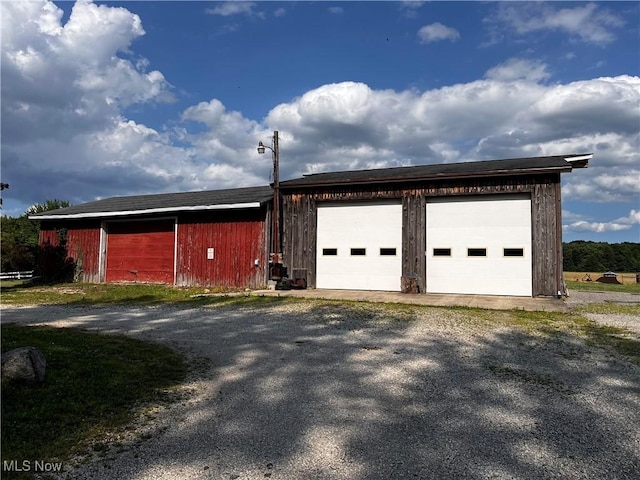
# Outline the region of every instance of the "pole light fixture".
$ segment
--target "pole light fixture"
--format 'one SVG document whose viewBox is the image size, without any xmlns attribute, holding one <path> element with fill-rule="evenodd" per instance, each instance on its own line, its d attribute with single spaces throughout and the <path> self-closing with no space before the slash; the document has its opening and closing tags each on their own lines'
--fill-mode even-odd
<svg viewBox="0 0 640 480">
<path fill-rule="evenodd" d="M 271 150 L 273 155 L 273 189 L 274 193 L 273 202 L 272 227 L 272 249 L 270 254 L 271 272 L 271 279 L 280 279 L 282 276 L 281 251 L 279 237 L 280 228 L 279 213 L 279 153 L 278 132 L 276 129 L 273 134 L 271 147 L 266 145 L 265 146 L 261 140 L 258 144 L 257 150 L 259 154 L 264 154 L 267 149 Z"/>
</svg>

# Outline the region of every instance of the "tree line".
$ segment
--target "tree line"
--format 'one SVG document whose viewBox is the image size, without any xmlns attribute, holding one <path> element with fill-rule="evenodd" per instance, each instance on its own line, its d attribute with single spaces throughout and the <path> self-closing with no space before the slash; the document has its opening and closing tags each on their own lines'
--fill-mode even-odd
<svg viewBox="0 0 640 480">
<path fill-rule="evenodd" d="M 563 271 L 568 272 L 604 272 L 608 271 L 621 272 L 640 272 L 640 243 L 634 243 L 628 242 L 611 244 L 603 242 L 581 241 L 575 241 L 567 243 L 563 243 Z"/>
<path fill-rule="evenodd" d="M 1 245 L 0 258 L 0 267 L 2 272 L 37 270 L 39 254 L 40 254 L 39 237 L 40 222 L 27 218 L 31 215 L 70 206 L 68 201 L 53 199 L 42 203 L 38 203 L 30 207 L 19 217 L 2 216 L 1 223 L 2 230 L 0 236 Z"/>
</svg>

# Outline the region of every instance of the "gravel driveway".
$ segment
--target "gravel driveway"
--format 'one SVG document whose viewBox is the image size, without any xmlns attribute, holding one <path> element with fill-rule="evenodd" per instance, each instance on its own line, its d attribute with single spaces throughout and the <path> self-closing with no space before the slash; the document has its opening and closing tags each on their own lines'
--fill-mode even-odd
<svg viewBox="0 0 640 480">
<path fill-rule="evenodd" d="M 186 385 L 191 393 L 182 401 L 157 412 L 152 437 L 71 472 L 68 478 L 136 480 L 149 479 L 401 479 L 488 478 L 637 479 L 640 471 L 640 367 L 615 358 L 570 336 L 551 339 L 473 320 L 473 311 L 422 308 L 418 321 L 407 321 L 402 312 L 373 306 L 344 306 L 338 303 L 261 301 L 252 306 L 243 305 L 199 308 L 159 307 L 72 308 L 56 307 L 2 308 L 2 321 L 79 327 L 159 341 L 208 364 L 208 371 Z"/>
</svg>

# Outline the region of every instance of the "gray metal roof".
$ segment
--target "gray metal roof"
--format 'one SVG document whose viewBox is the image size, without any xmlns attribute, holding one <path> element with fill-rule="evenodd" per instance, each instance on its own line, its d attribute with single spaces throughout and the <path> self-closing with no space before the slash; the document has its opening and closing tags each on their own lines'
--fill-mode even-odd
<svg viewBox="0 0 640 480">
<path fill-rule="evenodd" d="M 30 218 L 41 220 L 49 219 L 110 217 L 122 215 L 136 215 L 148 213 L 156 213 L 198 210 L 213 210 L 243 208 L 256 208 L 273 198 L 273 189 L 268 186 L 220 190 L 144 195 L 134 196 L 114 197 L 31 215 Z"/>
<path fill-rule="evenodd" d="M 328 186 L 339 184 L 362 184 L 389 183 L 422 180 L 451 179 L 459 178 L 514 175 L 528 175 L 549 172 L 568 172 L 575 168 L 585 167 L 592 154 L 582 154 L 580 155 L 569 155 L 523 158 L 457 163 L 426 165 L 366 170 L 346 171 L 312 174 L 296 179 L 280 182 L 280 188 Z"/>
</svg>

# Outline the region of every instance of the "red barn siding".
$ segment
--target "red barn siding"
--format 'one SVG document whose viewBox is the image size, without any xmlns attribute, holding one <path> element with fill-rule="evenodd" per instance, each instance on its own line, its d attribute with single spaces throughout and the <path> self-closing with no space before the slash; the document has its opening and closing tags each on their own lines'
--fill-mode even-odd
<svg viewBox="0 0 640 480">
<path fill-rule="evenodd" d="M 69 257 L 74 259 L 79 276 L 78 280 L 86 282 L 100 282 L 99 261 L 99 254 L 101 229 L 99 224 L 92 226 L 87 226 L 84 228 L 78 227 L 67 230 L 67 253 Z"/>
<path fill-rule="evenodd" d="M 41 270 L 49 272 L 50 268 L 54 268 L 51 247 L 57 247 L 60 243 L 60 231 L 66 231 L 66 256 L 75 262 L 76 280 L 87 282 L 99 282 L 99 254 L 101 230 L 99 221 L 80 222 L 59 223 L 42 222 L 40 230 L 39 243 L 41 248 L 40 263 Z"/>
<path fill-rule="evenodd" d="M 202 213 L 181 216 L 178 223 L 176 284 L 186 286 L 260 287 L 266 283 L 266 253 L 265 210 L 260 210 Z M 207 248 L 214 248 L 214 259 L 207 259 Z M 254 264 L 258 259 L 258 267 Z"/>
<path fill-rule="evenodd" d="M 48 225 L 42 225 L 40 229 L 39 236 L 39 244 L 42 248 L 47 245 L 54 247 L 59 245 L 59 241 L 58 230 L 54 226 Z"/>
<path fill-rule="evenodd" d="M 108 224 L 107 243 L 106 282 L 141 282 L 174 284 L 175 219 L 166 220 L 132 221 L 112 223 Z"/>
</svg>

